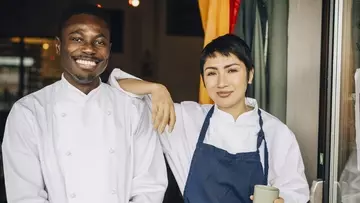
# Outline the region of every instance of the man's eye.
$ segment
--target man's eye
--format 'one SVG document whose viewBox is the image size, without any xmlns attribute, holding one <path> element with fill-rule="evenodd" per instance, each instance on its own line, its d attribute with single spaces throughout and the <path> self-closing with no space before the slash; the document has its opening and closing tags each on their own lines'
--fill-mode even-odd
<svg viewBox="0 0 360 203">
<path fill-rule="evenodd" d="M 78 37 L 72 37 L 71 40 L 77 42 L 82 42 L 82 39 Z"/>
<path fill-rule="evenodd" d="M 98 45 L 102 45 L 102 46 L 106 44 L 105 42 L 101 41 L 96 41 L 95 44 Z"/>
</svg>

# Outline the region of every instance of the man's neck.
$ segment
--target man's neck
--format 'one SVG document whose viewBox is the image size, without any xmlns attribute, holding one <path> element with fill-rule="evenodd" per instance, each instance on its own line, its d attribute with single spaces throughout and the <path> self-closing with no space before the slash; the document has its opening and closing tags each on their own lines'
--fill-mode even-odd
<svg viewBox="0 0 360 203">
<path fill-rule="evenodd" d="M 99 78 L 95 79 L 91 82 L 86 84 L 81 84 L 74 80 L 74 79 L 70 74 L 65 71 L 64 74 L 64 78 L 72 85 L 76 88 L 78 89 L 82 92 L 87 95 L 88 93 L 97 88 L 100 84 L 100 80 Z"/>
</svg>

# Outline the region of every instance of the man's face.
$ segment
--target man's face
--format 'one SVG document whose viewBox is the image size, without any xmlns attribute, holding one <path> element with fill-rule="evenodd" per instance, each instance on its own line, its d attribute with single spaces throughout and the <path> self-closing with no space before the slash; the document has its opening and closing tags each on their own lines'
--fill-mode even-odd
<svg viewBox="0 0 360 203">
<path fill-rule="evenodd" d="M 95 16 L 84 14 L 79 14 L 70 17 L 63 28 L 61 35 L 56 44 L 57 52 L 60 56 L 61 61 L 61 65 L 64 69 L 66 73 L 68 73 L 75 82 L 81 84 L 89 84 L 99 77 L 99 75 L 107 68 L 111 45 L 110 40 L 110 34 L 108 26 L 105 21 Z"/>
<path fill-rule="evenodd" d="M 247 70 L 245 64 L 234 55 L 224 56 L 218 53 L 215 53 L 215 57 L 208 58 L 204 65 L 204 80 L 205 86 L 210 97 L 219 108 L 224 110 L 234 108 L 239 105 L 245 101 L 245 95 L 248 84 L 252 83 L 253 75 L 253 70 L 249 72 L 249 75 L 247 75 Z"/>
</svg>

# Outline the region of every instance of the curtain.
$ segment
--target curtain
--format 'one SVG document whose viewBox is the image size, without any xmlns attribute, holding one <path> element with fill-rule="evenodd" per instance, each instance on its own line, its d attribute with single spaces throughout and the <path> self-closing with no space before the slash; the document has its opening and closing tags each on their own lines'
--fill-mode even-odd
<svg viewBox="0 0 360 203">
<path fill-rule="evenodd" d="M 230 13 L 229 11 L 230 17 L 230 28 L 229 32 L 232 33 L 234 32 L 234 28 L 235 28 L 236 21 L 238 14 L 241 2 L 241 0 L 230 0 Z"/>
<path fill-rule="evenodd" d="M 205 36 L 204 37 L 204 46 L 205 46 L 214 39 L 219 36 L 225 35 L 225 34 L 229 33 L 230 25 L 229 19 L 230 13 L 230 0 L 198 0 L 201 18 Z M 204 104 L 208 104 L 213 103 L 209 97 L 204 86 L 201 76 L 200 77 L 199 103 Z"/>
<path fill-rule="evenodd" d="M 288 12 L 289 2 L 286 0 L 280 2 L 273 0 L 242 0 L 234 29 L 234 34 L 244 39 L 252 50 L 252 54 L 255 72 L 253 84 L 248 86 L 247 96 L 255 98 L 258 101 L 259 107 L 266 110 L 284 122 L 286 118 L 287 64 L 287 36 Z"/>
<path fill-rule="evenodd" d="M 255 98 L 258 101 L 259 107 L 268 111 L 285 123 L 286 117 L 287 65 L 287 42 L 288 14 L 289 0 L 284 0 L 280 2 L 273 0 L 198 0 L 203 27 L 205 35 L 204 46 L 215 38 L 230 32 L 242 38 L 249 46 L 252 50 L 252 55 L 254 63 L 255 73 L 253 84 L 248 86 L 247 96 Z M 201 77 L 200 79 L 199 103 L 213 103 L 208 96 Z"/>
<path fill-rule="evenodd" d="M 287 58 L 288 36 L 288 18 L 289 2 L 288 0 L 284 0 L 280 2 L 275 0 L 268 0 L 268 15 L 269 13 L 268 29 L 269 33 L 268 38 L 268 52 L 267 56 L 268 70 L 268 92 L 269 97 L 268 106 L 268 111 L 279 119 L 285 123 L 286 121 L 287 92 Z"/>
<path fill-rule="evenodd" d="M 255 72 L 254 79 L 254 88 L 255 86 L 254 94 L 259 106 L 264 109 L 268 109 L 266 107 L 266 95 L 267 91 L 266 76 L 266 67 L 264 43 L 265 36 L 263 32 L 264 28 L 263 30 L 264 25 L 262 25 L 261 20 L 259 8 L 259 6 L 263 6 L 262 5 L 258 5 L 256 1 L 254 1 L 255 7 L 255 21 L 252 46 L 252 54 Z"/>
</svg>

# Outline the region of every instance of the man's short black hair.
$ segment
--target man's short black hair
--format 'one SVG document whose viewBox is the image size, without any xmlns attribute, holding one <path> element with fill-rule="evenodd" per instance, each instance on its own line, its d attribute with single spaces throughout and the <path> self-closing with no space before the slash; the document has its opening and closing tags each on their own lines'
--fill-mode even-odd
<svg viewBox="0 0 360 203">
<path fill-rule="evenodd" d="M 103 20 L 104 20 L 110 30 L 111 26 L 110 15 L 104 9 L 100 8 L 95 5 L 86 3 L 82 3 L 84 4 L 75 4 L 63 11 L 60 21 L 58 31 L 59 37 L 61 37 L 61 35 L 62 31 L 66 24 L 66 23 L 72 16 L 80 14 L 86 14 L 90 15 L 95 16 Z"/>
<path fill-rule="evenodd" d="M 249 76 L 249 72 L 254 68 L 252 58 L 251 51 L 246 42 L 239 37 L 235 35 L 231 34 L 226 34 L 215 39 L 209 43 L 205 46 L 201 53 L 200 60 L 200 72 L 203 78 L 204 70 L 203 70 L 205 62 L 208 58 L 212 58 L 215 57 L 216 52 L 217 53 L 224 56 L 230 56 L 230 53 L 234 55 L 241 61 L 245 64 L 247 72 L 248 77 Z"/>
</svg>

